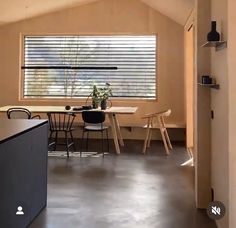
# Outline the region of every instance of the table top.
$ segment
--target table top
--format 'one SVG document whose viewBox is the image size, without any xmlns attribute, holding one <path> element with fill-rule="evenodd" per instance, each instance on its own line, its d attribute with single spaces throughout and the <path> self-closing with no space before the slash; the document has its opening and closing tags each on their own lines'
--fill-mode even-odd
<svg viewBox="0 0 236 228">
<path fill-rule="evenodd" d="M 56 112 L 67 112 L 80 113 L 84 110 L 74 111 L 72 110 L 73 106 L 72 105 L 71 110 L 65 110 L 65 106 L 19 106 L 10 105 L 6 106 L 0 107 L 0 112 L 6 112 L 9 108 L 18 107 L 25 108 L 29 110 L 30 112 L 35 113 L 39 113 Z M 139 108 L 135 107 L 122 107 L 114 106 L 102 111 L 106 112 L 104 113 L 119 114 L 134 114 L 137 110 Z M 99 109 L 92 109 L 95 110 L 101 110 Z"/>
<path fill-rule="evenodd" d="M 34 120 L 22 119 L 10 119 L 12 120 L 4 119 L 0 119 L 0 144 L 12 138 L 30 130 L 36 127 L 46 123 L 49 122 L 46 120 L 40 120 L 32 119 Z"/>
</svg>

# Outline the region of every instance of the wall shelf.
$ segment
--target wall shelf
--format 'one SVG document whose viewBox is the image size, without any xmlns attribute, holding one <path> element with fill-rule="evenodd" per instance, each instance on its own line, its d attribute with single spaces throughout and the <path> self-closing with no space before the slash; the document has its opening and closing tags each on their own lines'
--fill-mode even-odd
<svg viewBox="0 0 236 228">
<path fill-rule="evenodd" d="M 218 84 L 206 84 L 198 83 L 198 85 L 211 88 L 216 89 L 220 89 L 220 85 Z"/>
<path fill-rule="evenodd" d="M 207 42 L 200 47 L 215 47 L 216 51 L 218 51 L 222 49 L 227 47 L 227 41 L 209 41 Z"/>
</svg>

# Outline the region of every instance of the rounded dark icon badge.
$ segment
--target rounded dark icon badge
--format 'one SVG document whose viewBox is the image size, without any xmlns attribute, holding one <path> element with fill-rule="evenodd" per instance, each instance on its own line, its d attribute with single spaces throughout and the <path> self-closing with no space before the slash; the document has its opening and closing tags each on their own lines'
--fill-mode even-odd
<svg viewBox="0 0 236 228">
<path fill-rule="evenodd" d="M 223 203 L 219 201 L 215 201 L 211 202 L 208 206 L 207 211 L 208 216 L 212 219 L 215 220 L 221 219 L 224 216 L 226 211 L 225 207 Z"/>
</svg>

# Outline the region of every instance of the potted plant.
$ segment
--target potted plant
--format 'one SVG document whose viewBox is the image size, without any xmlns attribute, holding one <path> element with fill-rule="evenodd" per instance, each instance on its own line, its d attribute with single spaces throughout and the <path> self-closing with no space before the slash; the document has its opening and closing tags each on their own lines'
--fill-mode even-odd
<svg viewBox="0 0 236 228">
<path fill-rule="evenodd" d="M 112 90 L 109 83 L 106 83 L 105 87 L 101 88 L 98 89 L 98 93 L 99 91 L 98 96 L 99 96 L 101 109 L 104 110 L 107 108 L 107 101 L 109 97 L 113 95 L 112 92 Z"/>
<path fill-rule="evenodd" d="M 112 92 L 112 90 L 109 83 L 106 83 L 104 88 L 98 88 L 96 84 L 93 85 L 93 89 L 89 97 L 92 97 L 92 106 L 94 109 L 98 108 L 100 102 L 101 109 L 104 110 L 107 108 L 107 101 L 109 97 L 113 95 Z"/>
</svg>

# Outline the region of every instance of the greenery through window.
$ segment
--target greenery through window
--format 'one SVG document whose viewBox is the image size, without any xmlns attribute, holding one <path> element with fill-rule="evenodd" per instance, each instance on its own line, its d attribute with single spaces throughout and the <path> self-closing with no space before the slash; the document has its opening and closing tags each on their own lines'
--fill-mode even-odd
<svg viewBox="0 0 236 228">
<path fill-rule="evenodd" d="M 136 35 L 130 36 L 125 35 L 89 36 L 80 35 L 76 36 L 24 36 L 24 63 L 22 67 L 23 79 L 23 98 L 74 98 L 87 97 L 91 92 L 94 84 L 103 87 L 106 82 L 110 83 L 113 93 L 113 97 L 124 98 L 137 98 L 156 99 L 156 49 L 157 41 L 155 35 L 150 35 L 140 36 Z"/>
</svg>

